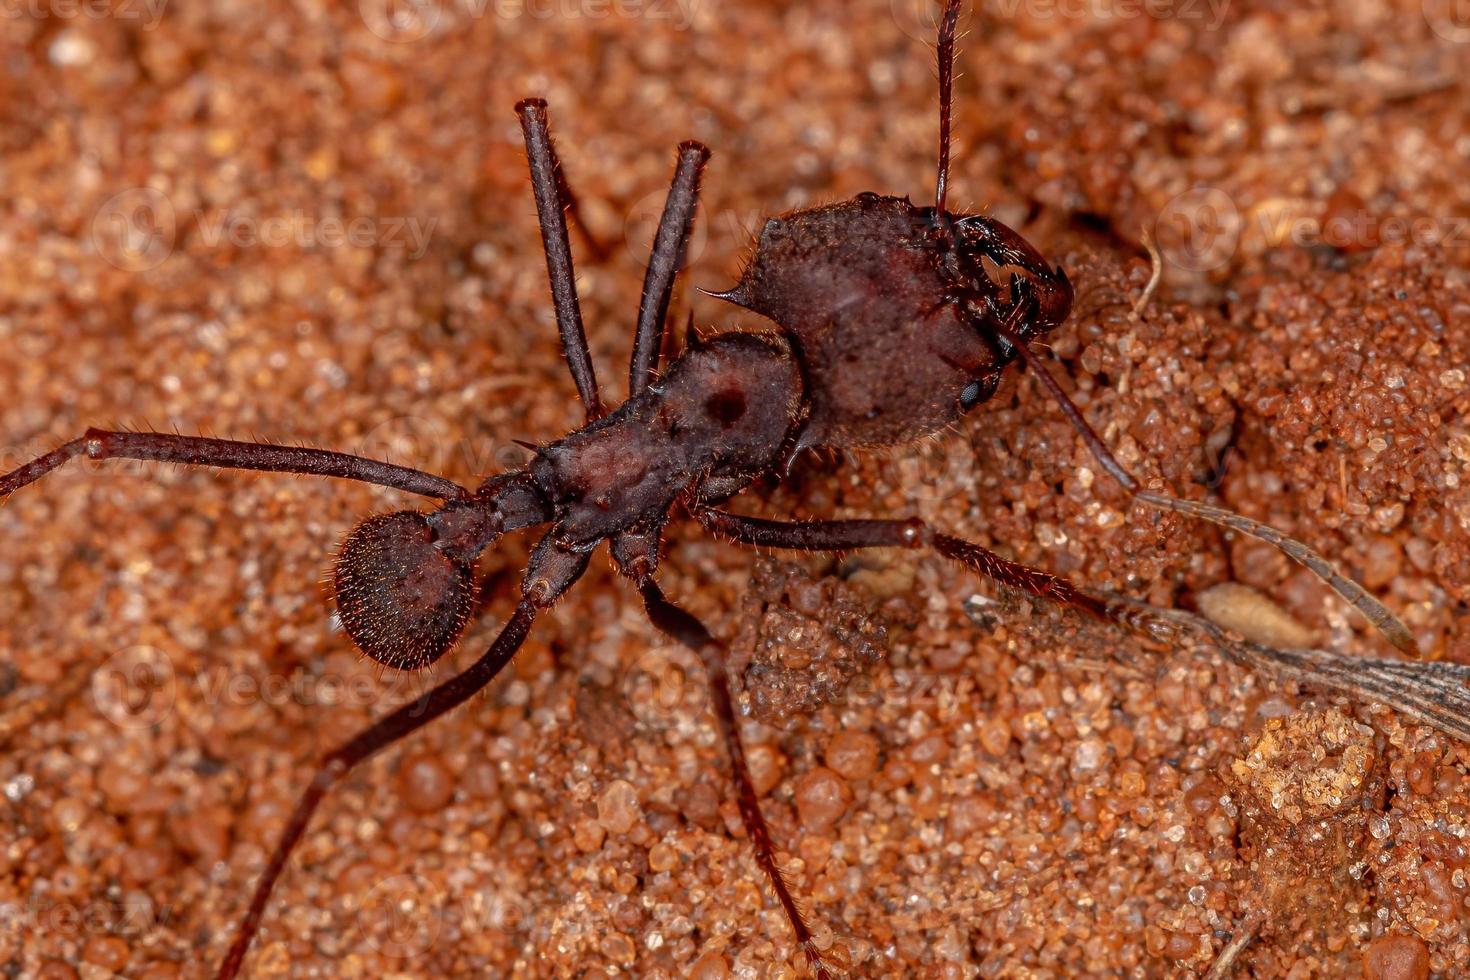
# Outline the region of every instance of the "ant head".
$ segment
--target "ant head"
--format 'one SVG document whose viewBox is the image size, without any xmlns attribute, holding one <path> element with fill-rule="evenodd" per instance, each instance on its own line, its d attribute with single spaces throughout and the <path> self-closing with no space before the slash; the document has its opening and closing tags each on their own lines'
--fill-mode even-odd
<svg viewBox="0 0 1470 980">
<path fill-rule="evenodd" d="M 370 658 L 398 670 L 418 669 L 434 663 L 455 645 L 467 625 L 473 606 L 475 587 L 474 572 L 470 562 L 452 556 L 436 546 L 436 533 L 428 518 L 417 512 L 405 511 L 376 516 L 360 524 L 346 539 L 337 557 L 334 574 L 335 599 L 341 622 L 354 643 Z"/>
<path fill-rule="evenodd" d="M 803 370 L 810 410 L 801 446 L 868 447 L 899 444 L 942 429 L 990 396 L 1015 352 L 991 327 L 996 319 L 1016 320 L 1011 329 L 1027 340 L 1056 327 L 1069 312 L 1073 294 L 1064 274 L 1014 231 L 984 216 L 959 216 L 914 204 L 906 198 L 865 193 L 843 202 L 790 212 L 767 222 L 737 285 L 714 295 L 771 319 L 791 337 Z M 1007 283 L 996 281 L 1008 271 L 1017 274 Z"/>
<path fill-rule="evenodd" d="M 1066 320 L 1075 295 L 1063 268 L 1051 266 L 1033 245 L 1011 228 L 985 215 L 946 215 L 943 224 L 955 256 L 956 276 L 971 283 L 970 290 L 992 295 L 992 312 L 1024 305 L 1031 309 L 1020 335 L 1028 340 L 1049 332 Z M 1005 296 L 999 294 L 1000 284 L 1009 280 Z M 934 209 L 924 209 L 932 217 Z M 994 271 L 986 268 L 987 259 Z"/>
</svg>

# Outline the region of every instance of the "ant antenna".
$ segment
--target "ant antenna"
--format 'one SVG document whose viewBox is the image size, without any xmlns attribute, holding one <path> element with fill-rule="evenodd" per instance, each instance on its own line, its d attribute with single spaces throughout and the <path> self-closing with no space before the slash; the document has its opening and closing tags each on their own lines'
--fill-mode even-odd
<svg viewBox="0 0 1470 980">
<path fill-rule="evenodd" d="M 940 104 L 939 146 L 936 183 L 936 214 L 942 219 L 945 213 L 950 155 L 950 136 L 952 109 L 952 90 L 955 44 L 958 21 L 962 0 L 948 0 L 939 31 L 937 44 Z"/>
<path fill-rule="evenodd" d="M 1135 499 L 1160 509 L 1179 512 L 1238 531 L 1271 544 L 1318 576 L 1342 598 L 1363 614 L 1396 648 L 1411 657 L 1421 657 L 1421 652 L 1409 629 L 1385 606 L 1354 581 L 1343 574 L 1328 560 L 1302 543 L 1269 526 L 1222 508 L 1144 489 L 1116 458 L 1042 362 L 1010 324 L 997 319 L 992 322 L 998 334 L 1017 349 L 1025 362 L 1051 394 L 1102 468 Z M 1030 305 L 1022 302 L 1018 309 Z"/>
</svg>

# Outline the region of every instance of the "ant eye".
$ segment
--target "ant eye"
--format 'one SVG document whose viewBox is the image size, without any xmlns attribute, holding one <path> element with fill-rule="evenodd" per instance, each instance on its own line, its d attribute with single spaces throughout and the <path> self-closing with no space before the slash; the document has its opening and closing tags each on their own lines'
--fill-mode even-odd
<svg viewBox="0 0 1470 980">
<path fill-rule="evenodd" d="M 962 411 L 967 412 L 986 399 L 994 392 L 995 384 L 980 380 L 975 380 L 968 383 L 962 391 L 959 397 L 959 404 Z"/>
<path fill-rule="evenodd" d="M 474 577 L 470 564 L 450 558 L 434 545 L 434 533 L 426 518 L 417 512 L 407 511 L 373 517 L 359 525 L 345 541 L 336 561 L 334 580 L 336 604 L 342 624 L 358 648 L 377 662 L 399 670 L 419 669 L 436 661 L 455 644 L 468 622 L 473 605 Z"/>
</svg>

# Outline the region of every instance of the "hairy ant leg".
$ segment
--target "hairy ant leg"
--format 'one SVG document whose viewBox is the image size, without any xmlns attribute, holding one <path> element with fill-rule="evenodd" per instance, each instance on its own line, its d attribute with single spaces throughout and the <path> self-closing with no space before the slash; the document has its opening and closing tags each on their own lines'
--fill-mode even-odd
<svg viewBox="0 0 1470 980">
<path fill-rule="evenodd" d="M 162 433 L 113 431 L 89 428 L 85 434 L 0 477 L 0 500 L 80 455 L 93 459 L 129 459 L 277 473 L 291 473 L 349 479 L 444 500 L 462 499 L 471 495 L 467 489 L 447 479 L 408 467 L 334 451 Z"/>
<path fill-rule="evenodd" d="M 687 141 L 679 145 L 676 167 L 657 230 L 642 290 L 629 372 L 629 397 L 634 396 L 652 382 L 657 371 L 665 334 L 666 319 L 674 280 L 683 262 L 697 207 L 700 179 L 711 152 L 697 141 Z"/>
<path fill-rule="evenodd" d="M 828 552 L 877 547 L 928 548 L 1000 584 L 1075 609 L 1153 637 L 1158 635 L 1149 619 L 1140 616 L 1137 611 L 1090 594 L 1064 578 L 1002 557 L 973 542 L 937 531 L 920 519 L 865 519 L 778 521 L 744 516 L 713 508 L 696 510 L 695 516 L 707 530 L 739 543 L 757 547 L 808 552 Z"/>
<path fill-rule="evenodd" d="M 655 627 L 698 654 L 706 670 L 714 713 L 726 744 L 737 793 L 738 806 L 759 866 L 769 879 L 790 922 L 797 940 L 819 980 L 832 980 L 834 973 L 825 963 L 782 869 L 777 862 L 775 845 L 761 811 L 749 770 L 740 736 L 727 667 L 727 648 L 692 614 L 668 600 L 650 573 L 636 579 L 648 615 Z"/>
<path fill-rule="evenodd" d="M 567 199 L 562 190 L 567 183 L 550 134 L 547 104 L 544 99 L 530 98 L 517 103 L 516 109 L 523 131 L 551 291 L 565 358 L 589 420 L 601 417 L 604 413 L 595 372 L 587 343 L 577 291 L 566 218 Z"/>
<path fill-rule="evenodd" d="M 220 980 L 236 976 L 259 926 L 273 887 L 326 792 L 354 766 L 467 700 L 497 676 L 525 640 L 537 611 L 536 605 L 523 601 L 487 652 L 473 666 L 414 702 L 404 705 L 324 757 L 307 789 L 301 796 L 254 891 L 248 911 L 240 921 L 231 947 L 218 972 Z"/>
<path fill-rule="evenodd" d="M 1354 607 L 1400 651 L 1414 658 L 1422 655 L 1410 630 L 1381 603 L 1356 582 L 1344 575 L 1326 558 L 1304 544 L 1271 527 L 1223 508 L 1146 489 L 1117 459 L 1016 328 L 1014 315 L 1004 318 L 989 316 L 989 325 L 1000 337 L 1016 348 L 1021 357 L 1051 395 L 1099 464 L 1132 498 L 1156 508 L 1182 513 L 1235 530 L 1271 544 L 1318 576 L 1344 600 Z M 1012 278 L 1012 292 L 1016 310 L 1021 310 L 1035 303 L 1029 280 L 1017 276 Z"/>
<path fill-rule="evenodd" d="M 465 671 L 434 688 L 422 697 L 393 711 L 326 756 L 319 765 L 311 783 L 299 800 L 255 888 L 247 913 L 239 922 L 233 942 L 217 974 L 219 980 L 232 980 L 238 973 L 259 926 L 276 881 L 327 791 L 354 767 L 467 701 L 495 678 L 508 665 L 525 640 L 538 613 L 553 604 L 585 571 L 591 554 L 571 552 L 556 545 L 549 535 L 537 546 L 523 580 L 521 601 L 486 653 Z"/>
</svg>

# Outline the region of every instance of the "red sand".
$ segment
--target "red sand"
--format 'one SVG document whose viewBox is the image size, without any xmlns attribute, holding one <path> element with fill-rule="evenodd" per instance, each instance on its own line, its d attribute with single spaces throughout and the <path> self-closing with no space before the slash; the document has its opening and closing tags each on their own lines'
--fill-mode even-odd
<svg viewBox="0 0 1470 980">
<path fill-rule="evenodd" d="M 935 123 L 932 58 L 907 3 L 696 4 L 687 30 L 674 4 L 597 17 L 600 5 L 432 7 L 430 31 L 389 30 L 376 3 L 184 5 L 98 18 L 51 3 L 49 19 L 1 19 L 0 469 L 100 423 L 293 441 L 383 455 L 467 481 L 525 458 L 511 440 L 558 436 L 580 415 L 558 354 L 513 102 L 542 93 L 592 230 L 615 246 L 602 262 L 575 240 L 590 335 L 603 377 L 620 390 L 647 243 L 679 139 L 696 137 L 714 148 L 690 285 L 728 286 L 763 215 L 860 191 L 929 192 Z M 954 200 L 1015 224 L 1073 276 L 1080 300 L 1051 345 L 1088 415 L 1134 471 L 1187 492 L 1223 457 L 1222 500 L 1334 555 L 1402 615 L 1433 654 L 1470 662 L 1470 368 L 1468 33 L 1437 0 L 1293 10 L 1236 1 L 1216 27 L 1208 5 L 1026 4 L 975 17 L 961 51 Z M 1255 926 L 1236 975 L 1409 977 L 1466 973 L 1468 748 L 1384 711 L 1272 682 L 1199 650 L 1147 655 L 1129 635 L 1016 601 L 964 612 L 983 583 L 930 557 L 878 552 L 837 567 L 889 628 L 890 654 L 834 704 L 746 732 L 777 838 L 825 945 L 870 976 L 1201 976 L 1234 935 Z M 316 584 L 336 543 L 360 516 L 418 503 L 323 481 L 80 463 L 18 494 L 0 511 L 1 965 L 21 976 L 208 976 L 314 759 L 423 683 L 358 662 Z M 255 976 L 787 977 L 802 969 L 745 846 L 694 659 L 660 639 L 600 560 L 489 693 L 354 775 L 328 800 L 277 892 L 247 969 Z M 1385 653 L 1317 582 L 1270 550 L 1170 516 L 1129 509 L 1034 382 L 1017 374 L 953 436 L 887 457 L 804 465 L 790 484 L 749 504 L 761 514 L 920 515 L 1025 561 L 1167 606 L 1223 580 L 1261 589 L 1330 648 Z M 753 556 L 681 527 L 671 537 L 666 584 L 725 637 L 746 631 Z M 528 546 L 515 539 L 483 562 L 495 598 L 436 680 L 469 662 L 493 636 Z M 1131 311 L 1147 280 L 1146 228 L 1169 259 L 1165 285 L 1140 318 Z M 685 287 L 676 309 L 706 326 L 753 322 Z M 1347 758 L 1315 735 L 1332 727 L 1364 768 L 1330 804 L 1309 795 L 1346 773 Z"/>
</svg>

